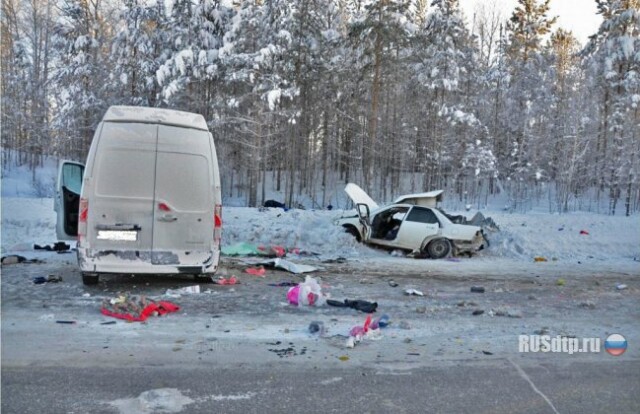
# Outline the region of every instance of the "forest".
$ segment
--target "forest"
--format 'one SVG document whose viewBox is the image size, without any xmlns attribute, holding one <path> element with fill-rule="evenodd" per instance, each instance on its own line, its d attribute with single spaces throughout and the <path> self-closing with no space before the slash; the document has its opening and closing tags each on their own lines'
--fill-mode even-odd
<svg viewBox="0 0 640 414">
<path fill-rule="evenodd" d="M 95 130 L 107 108 L 113 104 L 171 108 L 203 114 L 216 141 L 225 197 L 245 199 L 247 206 L 260 206 L 271 192 L 278 191 L 287 205 L 327 206 L 346 182 L 356 182 L 378 200 L 389 200 L 400 194 L 445 189 L 449 197 L 482 207 L 491 196 L 503 195 L 510 211 L 526 211 L 542 203 L 551 212 L 589 211 L 631 215 L 640 209 L 640 0 L 594 0 L 603 22 L 584 45 L 571 32 L 559 26 L 550 11 L 550 0 L 519 0 L 516 9 L 504 11 L 493 1 L 482 2 L 472 16 L 465 15 L 456 0 L 2 0 L 1 45 L 1 130 L 3 170 L 27 164 L 34 173 L 47 157 L 84 160 Z"/>
</svg>

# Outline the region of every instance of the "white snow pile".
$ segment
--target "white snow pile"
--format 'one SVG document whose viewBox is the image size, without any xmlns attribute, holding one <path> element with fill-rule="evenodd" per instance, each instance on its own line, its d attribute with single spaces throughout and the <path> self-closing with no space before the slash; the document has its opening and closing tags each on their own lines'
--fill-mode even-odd
<svg viewBox="0 0 640 414">
<path fill-rule="evenodd" d="M 276 245 L 331 256 L 358 256 L 377 253 L 358 244 L 352 236 L 344 232 L 342 228 L 333 224 L 333 220 L 339 216 L 340 211 L 318 211 L 267 209 L 259 210 L 254 208 L 232 207 L 223 207 L 223 246 L 243 242 L 267 246 Z M 27 250 L 32 248 L 34 243 L 44 245 L 56 242 L 55 228 L 56 218 L 53 208 L 53 198 L 44 198 L 2 197 L 2 252 Z"/>
<path fill-rule="evenodd" d="M 223 209 L 223 244 L 228 245 L 243 242 L 266 246 L 277 245 L 289 248 L 298 248 L 304 251 L 333 256 L 359 256 L 369 252 L 357 243 L 354 237 L 344 232 L 342 227 L 334 225 L 333 221 L 340 216 L 341 211 L 285 210 L 277 208 L 260 209 L 250 208 L 228 207 Z"/>
<path fill-rule="evenodd" d="M 600 260 L 631 259 L 640 256 L 640 221 L 637 215 L 631 217 L 613 216 L 591 213 L 578 212 L 566 214 L 532 213 L 524 214 L 494 213 L 490 214 L 502 231 L 489 234 L 491 245 L 488 255 L 530 260 L 539 255 L 549 260 L 578 260 L 587 258 Z M 589 234 L 581 234 L 582 230 Z"/>
</svg>

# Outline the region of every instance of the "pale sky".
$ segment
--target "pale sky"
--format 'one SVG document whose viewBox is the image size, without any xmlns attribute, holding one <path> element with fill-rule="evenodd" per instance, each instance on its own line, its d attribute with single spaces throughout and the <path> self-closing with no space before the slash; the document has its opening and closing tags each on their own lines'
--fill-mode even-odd
<svg viewBox="0 0 640 414">
<path fill-rule="evenodd" d="M 558 16 L 558 19 L 552 30 L 555 30 L 561 27 L 572 32 L 583 45 L 588 41 L 588 37 L 597 31 L 602 20 L 600 16 L 596 14 L 597 8 L 594 0 L 551 0 L 550 5 L 550 16 Z M 503 15 L 505 19 L 508 19 L 517 4 L 517 0 L 460 0 L 460 4 L 470 22 L 477 4 L 482 3 L 490 4 L 494 2 Z"/>
</svg>

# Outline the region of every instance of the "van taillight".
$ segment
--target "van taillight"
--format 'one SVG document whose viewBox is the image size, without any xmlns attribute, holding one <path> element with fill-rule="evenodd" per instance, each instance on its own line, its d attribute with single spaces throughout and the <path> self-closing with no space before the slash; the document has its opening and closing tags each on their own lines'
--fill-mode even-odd
<svg viewBox="0 0 640 414">
<path fill-rule="evenodd" d="M 221 228 L 222 226 L 222 207 L 219 203 L 215 205 L 214 216 L 214 224 L 215 228 Z"/>
<path fill-rule="evenodd" d="M 78 228 L 78 239 L 86 235 L 88 215 L 88 199 L 81 198 L 79 204 Z"/>
<path fill-rule="evenodd" d="M 222 225 L 222 208 L 221 204 L 216 204 L 214 210 L 214 229 L 213 233 L 214 239 L 214 246 L 220 246 L 221 239 Z"/>
</svg>

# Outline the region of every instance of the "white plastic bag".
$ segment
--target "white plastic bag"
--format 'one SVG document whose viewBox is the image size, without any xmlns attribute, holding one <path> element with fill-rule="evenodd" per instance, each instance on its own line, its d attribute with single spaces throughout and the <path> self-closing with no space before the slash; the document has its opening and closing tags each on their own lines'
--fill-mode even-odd
<svg viewBox="0 0 640 414">
<path fill-rule="evenodd" d="M 290 289 L 287 296 L 290 303 L 296 305 L 316 306 L 320 306 L 326 303 L 326 297 L 322 294 L 320 285 L 316 279 L 310 276 L 306 276 L 305 281 Z"/>
</svg>

